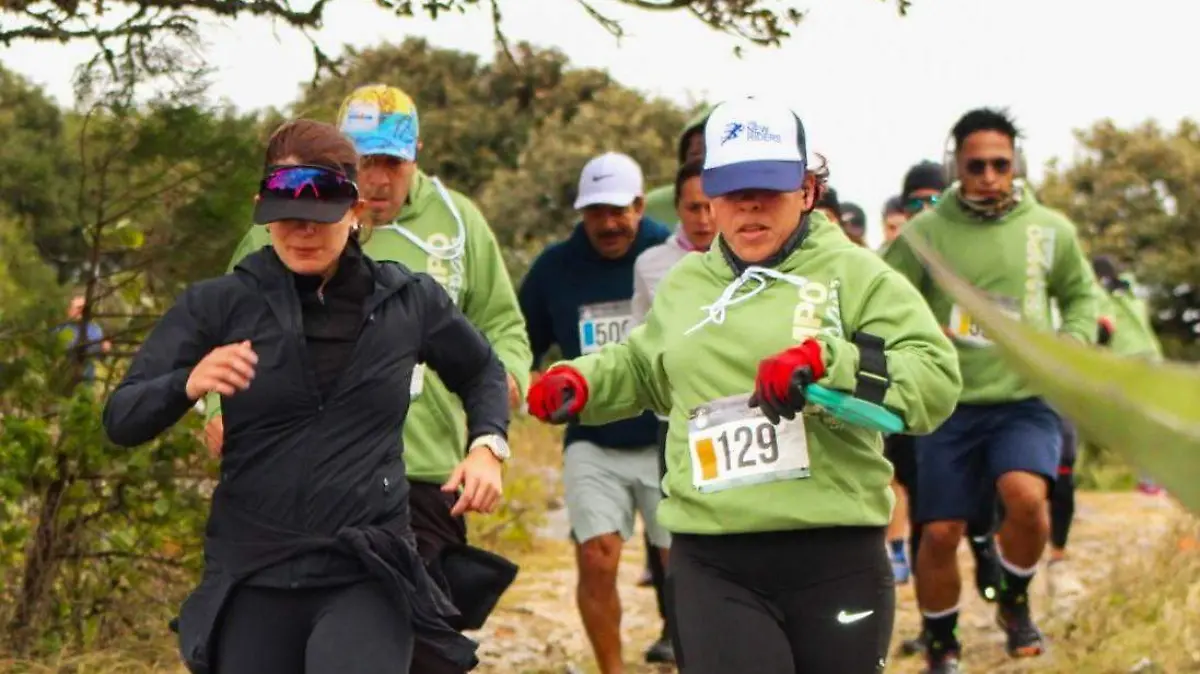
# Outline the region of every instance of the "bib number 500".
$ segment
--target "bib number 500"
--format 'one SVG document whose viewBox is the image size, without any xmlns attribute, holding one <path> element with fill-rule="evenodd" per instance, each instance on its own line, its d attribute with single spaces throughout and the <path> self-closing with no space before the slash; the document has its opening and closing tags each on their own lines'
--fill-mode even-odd
<svg viewBox="0 0 1200 674">
<path fill-rule="evenodd" d="M 585 326 L 585 341 L 588 345 L 598 349 L 609 343 L 620 343 L 624 341 L 629 330 L 630 318 L 619 319 L 599 320 L 587 326 L 595 332 L 591 335 L 587 335 L 587 329 Z"/>
</svg>

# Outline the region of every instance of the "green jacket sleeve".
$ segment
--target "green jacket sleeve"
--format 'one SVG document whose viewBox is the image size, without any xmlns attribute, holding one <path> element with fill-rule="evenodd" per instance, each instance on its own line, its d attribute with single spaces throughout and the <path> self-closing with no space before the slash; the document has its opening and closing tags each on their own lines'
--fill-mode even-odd
<svg viewBox="0 0 1200 674">
<path fill-rule="evenodd" d="M 464 220 L 467 237 L 467 287 L 462 308 L 465 315 L 483 334 L 491 344 L 505 368 L 515 378 L 522 397 L 528 390 L 532 358 L 525 322 L 497 240 L 481 212 L 469 199 L 455 193 L 455 204 Z"/>
<path fill-rule="evenodd" d="M 1103 291 L 1096 280 L 1091 265 L 1085 255 L 1072 226 L 1059 236 L 1055 246 L 1055 259 L 1048 278 L 1050 295 L 1057 301 L 1062 317 L 1062 324 L 1059 332 L 1073 337 L 1086 344 L 1094 344 L 1097 339 L 1097 323 L 1101 307 L 1100 295 Z"/>
<path fill-rule="evenodd" d="M 255 225 L 248 230 L 239 243 L 234 252 L 226 269 L 226 273 L 232 272 L 238 263 L 247 256 L 269 244 L 270 240 L 265 226 Z M 206 423 L 217 416 L 221 416 L 221 400 L 219 394 L 211 393 L 205 396 L 204 401 L 205 419 Z"/>
<path fill-rule="evenodd" d="M 563 363 L 578 369 L 588 383 L 589 398 L 580 415 L 580 422 L 586 425 L 600 425 L 637 416 L 649 409 L 663 416 L 669 415 L 671 406 L 669 386 L 662 365 L 662 328 L 651 311 L 646 323 L 633 328 L 625 342 L 607 346 L 597 352 Z"/>
<path fill-rule="evenodd" d="M 886 269 L 871 282 L 855 315 L 848 325 L 849 333 L 864 332 L 883 339 L 890 385 L 884 399 L 884 405 L 903 416 L 910 435 L 925 435 L 936 429 L 953 411 L 963 385 L 956 350 L 944 334 L 922 296 L 894 272 Z M 859 366 L 859 348 L 849 340 L 822 334 L 816 338 L 822 343 L 827 372 L 819 383 L 830 388 L 849 392 L 854 390 Z"/>
</svg>

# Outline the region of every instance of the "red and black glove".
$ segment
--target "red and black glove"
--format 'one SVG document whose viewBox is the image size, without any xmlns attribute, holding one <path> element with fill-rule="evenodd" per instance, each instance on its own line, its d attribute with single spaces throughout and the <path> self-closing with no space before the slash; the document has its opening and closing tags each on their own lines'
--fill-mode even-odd
<svg viewBox="0 0 1200 674">
<path fill-rule="evenodd" d="M 1115 331 L 1115 325 L 1111 318 L 1103 316 L 1098 318 L 1098 344 L 1102 346 L 1106 346 L 1110 345 Z"/>
<path fill-rule="evenodd" d="M 802 343 L 761 361 L 758 368 L 754 391 L 749 402 L 749 407 L 760 407 L 771 424 L 777 424 L 781 417 L 791 420 L 806 404 L 805 387 L 822 378 L 825 372 L 820 343 L 814 339 L 809 339 Z"/>
<path fill-rule="evenodd" d="M 572 367 L 560 365 L 551 368 L 531 385 L 527 397 L 527 405 L 530 413 L 541 421 L 560 424 L 575 420 L 586 404 L 588 396 L 588 385 L 582 374 Z"/>
</svg>

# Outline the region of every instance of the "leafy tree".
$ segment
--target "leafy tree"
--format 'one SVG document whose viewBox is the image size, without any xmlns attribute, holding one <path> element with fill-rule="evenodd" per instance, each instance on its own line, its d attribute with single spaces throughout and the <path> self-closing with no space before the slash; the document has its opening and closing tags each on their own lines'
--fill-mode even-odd
<svg viewBox="0 0 1200 674">
<path fill-rule="evenodd" d="M 288 0 L 95 0 L 88 2 L 53 0 L 14 0 L 0 4 L 0 15 L 8 18 L 0 28 L 0 44 L 7 45 L 19 40 L 64 42 L 81 40 L 94 41 L 102 47 L 96 59 L 116 69 L 123 58 L 139 59 L 168 37 L 196 45 L 201 17 L 232 19 L 248 16 L 266 17 L 297 30 L 311 39 L 311 31 L 321 28 L 327 11 L 335 11 L 341 4 L 325 0 L 317 0 L 306 10 L 296 10 Z M 801 21 L 805 13 L 791 5 L 780 6 L 771 0 L 614 0 L 618 3 L 647 11 L 684 13 L 719 31 L 734 35 L 751 44 L 774 47 L 790 36 L 790 28 Z M 404 18 L 424 14 L 435 19 L 448 12 L 489 11 L 498 45 L 507 46 L 502 24 L 504 8 L 510 0 L 374 0 L 377 5 Z M 625 35 L 622 24 L 586 0 L 577 0 L 584 10 L 616 38 Z M 313 41 L 318 70 L 337 66 Z M 905 15 L 911 0 L 894 0 L 900 13 Z"/>
<path fill-rule="evenodd" d="M 108 441 L 101 424 L 102 405 L 130 353 L 184 282 L 221 270 L 233 240 L 243 232 L 261 160 L 258 118 L 200 106 L 194 83 L 186 78 L 180 94 L 135 104 L 126 80 L 93 82 L 85 113 L 65 115 L 63 131 L 75 180 L 60 197 L 73 224 L 69 231 L 42 235 L 0 220 L 1 256 L 28 254 L 34 237 L 57 253 L 52 262 L 66 283 L 55 283 L 38 255 L 0 276 L 0 292 L 31 301 L 7 306 L 0 329 L 0 509 L 0 609 L 5 645 L 19 653 L 57 652 L 67 641 L 84 649 L 144 623 L 163 599 L 174 602 L 200 563 L 199 545 L 211 487 L 211 464 L 194 436 L 199 418 L 193 415 L 157 440 L 133 449 L 116 448 Z M 68 337 L 58 330 L 65 298 L 72 291 L 86 298 L 80 324 L 100 322 L 115 348 L 103 357 L 84 338 L 68 349 Z M 96 364 L 96 378 L 84 376 L 89 359 Z M 150 626 L 160 632 L 165 621 Z"/>
<path fill-rule="evenodd" d="M 1042 199 L 1070 215 L 1093 252 L 1112 254 L 1125 263 L 1152 292 L 1157 314 L 1156 326 L 1172 356 L 1179 358 L 1200 358 L 1200 127 L 1193 120 L 1184 120 L 1171 132 L 1150 121 L 1126 131 L 1105 120 L 1075 134 L 1084 152 L 1071 166 L 1051 165 L 1041 190 Z"/>
<path fill-rule="evenodd" d="M 361 51 L 350 49 L 341 57 L 342 75 L 321 77 L 293 107 L 294 115 L 333 121 L 343 98 L 354 89 L 365 84 L 384 83 L 400 87 L 413 97 L 420 111 L 422 145 L 420 161 L 422 168 L 468 194 L 476 194 L 498 168 L 513 168 L 534 127 L 542 117 L 561 112 L 568 115 L 608 86 L 616 86 L 608 75 L 596 70 L 571 68 L 565 55 L 554 49 L 537 49 L 525 43 L 514 46 L 512 61 L 498 54 L 492 64 L 485 64 L 472 54 L 433 47 L 424 39 L 411 38 L 398 45 L 385 45 Z"/>
<path fill-rule="evenodd" d="M 75 170 L 64 147 L 65 120 L 63 113 L 49 97 L 22 77 L 0 68 L 0 135 L 5 141 L 4 153 L 0 153 L 0 200 L 12 221 L 10 226 L 44 234 L 39 243 L 44 244 L 69 230 L 70 222 L 62 195 L 69 192 Z M 39 247 L 42 253 L 52 260 L 58 252 L 51 247 Z"/>
<path fill-rule="evenodd" d="M 635 91 L 611 86 L 597 94 L 594 100 L 581 104 L 573 114 L 558 113 L 546 119 L 536 128 L 517 161 L 517 167 L 499 170 L 479 196 L 480 207 L 488 218 L 505 252 L 510 271 L 516 277 L 522 275 L 534 257 L 550 242 L 566 235 L 578 218 L 572 206 L 580 172 L 588 159 L 605 151 L 620 151 L 630 155 L 641 165 L 648 185 L 668 181 L 675 170 L 675 139 L 686 120 L 685 113 L 670 103 L 662 100 L 646 101 Z"/>
</svg>

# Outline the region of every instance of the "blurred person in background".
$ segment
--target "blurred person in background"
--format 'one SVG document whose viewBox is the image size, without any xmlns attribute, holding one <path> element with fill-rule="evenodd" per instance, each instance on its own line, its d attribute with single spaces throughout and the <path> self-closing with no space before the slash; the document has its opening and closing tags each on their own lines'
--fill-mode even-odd
<svg viewBox="0 0 1200 674">
<path fill-rule="evenodd" d="M 634 269 L 640 255 L 672 236 L 664 226 L 644 216 L 644 181 L 641 167 L 628 155 L 608 151 L 589 160 L 580 173 L 575 208 L 581 216 L 568 238 L 549 246 L 534 260 L 517 293 L 525 316 L 535 368 L 555 344 L 568 359 L 602 351 L 624 342 L 633 326 Z M 646 551 L 666 565 L 671 535 L 658 524 L 657 507 L 663 497 L 659 475 L 658 420 L 646 409 L 639 416 L 598 426 L 568 425 L 565 435 L 562 475 L 566 505 L 578 570 L 577 599 L 582 621 L 602 674 L 619 674 L 624 671 L 621 626 L 622 611 L 617 582 L 623 547 L 633 535 L 639 513 L 652 546 Z M 674 656 L 667 638 L 670 611 L 663 610 L 664 628 L 645 657 L 655 660 Z"/>
<path fill-rule="evenodd" d="M 866 247 L 865 239 L 867 224 L 865 213 L 861 207 L 851 202 L 842 202 L 841 207 L 842 216 L 840 223 L 844 232 L 855 244 Z"/>
</svg>

